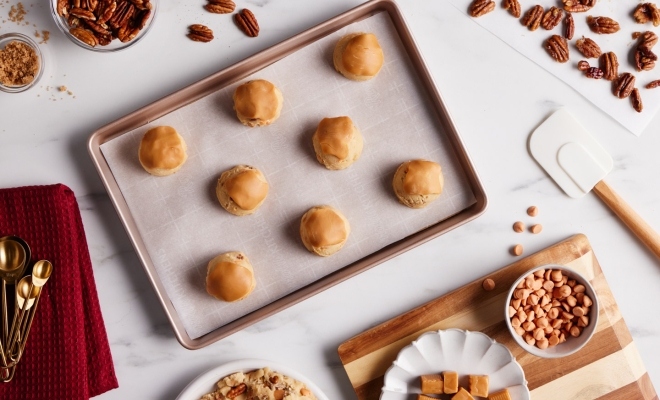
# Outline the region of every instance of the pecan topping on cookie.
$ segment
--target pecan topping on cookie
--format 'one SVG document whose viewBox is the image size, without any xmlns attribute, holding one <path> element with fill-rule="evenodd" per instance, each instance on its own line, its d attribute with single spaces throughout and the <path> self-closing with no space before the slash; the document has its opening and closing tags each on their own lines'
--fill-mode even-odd
<svg viewBox="0 0 660 400">
<path fill-rule="evenodd" d="M 622 73 L 614 83 L 613 88 L 614 86 L 614 95 L 621 99 L 628 97 L 632 92 L 634 88 L 635 82 L 635 78 L 632 74 L 625 72 L 627 73 Z"/>
<path fill-rule="evenodd" d="M 587 18 L 587 22 L 591 30 L 596 33 L 601 34 L 611 34 L 619 31 L 620 29 L 619 23 L 609 17 L 597 16 L 595 17 L 589 16 Z"/>
<path fill-rule="evenodd" d="M 633 108 L 639 113 L 641 113 L 643 109 L 643 106 L 641 96 L 638 89 L 634 88 L 631 94 L 631 100 Z"/>
<path fill-rule="evenodd" d="M 616 54 L 612 52 L 608 52 L 601 55 L 599 60 L 601 69 L 604 73 L 604 79 L 611 81 L 615 80 L 618 76 L 618 69 L 619 63 Z"/>
<path fill-rule="evenodd" d="M 602 54 L 600 47 L 592 40 L 583 36 L 582 39 L 578 39 L 576 42 L 576 46 L 579 51 L 587 58 L 597 58 Z"/>
<path fill-rule="evenodd" d="M 544 11 L 543 6 L 537 5 L 527 11 L 526 15 L 521 19 L 522 24 L 528 27 L 530 31 L 534 31 L 540 26 Z"/>
<path fill-rule="evenodd" d="M 546 12 L 542 19 L 541 23 L 544 29 L 549 30 L 553 29 L 560 23 L 563 16 L 563 10 L 558 9 L 558 8 L 553 6 Z"/>
<path fill-rule="evenodd" d="M 515 17 L 515 18 L 519 18 L 521 14 L 521 8 L 520 4 L 518 0 L 504 0 L 503 4 L 503 8 L 511 13 L 511 15 Z"/>
<path fill-rule="evenodd" d="M 569 51 L 568 44 L 566 39 L 558 35 L 554 35 L 546 40 L 545 44 L 545 48 L 553 59 L 558 62 L 563 63 L 567 62 L 569 59 Z"/>
</svg>

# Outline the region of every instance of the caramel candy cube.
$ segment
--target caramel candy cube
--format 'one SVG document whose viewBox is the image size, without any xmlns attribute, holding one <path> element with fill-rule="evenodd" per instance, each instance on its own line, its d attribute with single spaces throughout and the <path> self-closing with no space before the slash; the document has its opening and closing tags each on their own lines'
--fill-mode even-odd
<svg viewBox="0 0 660 400">
<path fill-rule="evenodd" d="M 461 387 L 459 391 L 450 399 L 453 400 L 474 400 L 474 396 L 473 398 L 465 389 Z"/>
<path fill-rule="evenodd" d="M 437 400 L 437 398 L 432 397 L 421 394 L 418 394 L 417 400 Z"/>
<path fill-rule="evenodd" d="M 469 375 L 469 380 L 470 394 L 474 396 L 486 397 L 488 396 L 489 378 L 487 375 L 480 376 L 478 375 Z"/>
<path fill-rule="evenodd" d="M 505 389 L 498 392 L 490 394 L 488 397 L 488 400 L 512 400 L 510 395 L 507 389 Z"/>
<path fill-rule="evenodd" d="M 422 393 L 427 394 L 443 394 L 444 386 L 442 376 L 439 374 L 432 374 L 430 375 L 423 375 L 420 377 L 421 385 L 421 389 Z"/>
<path fill-rule="evenodd" d="M 458 373 L 451 371 L 443 371 L 444 385 L 444 393 L 449 394 L 453 394 L 458 392 Z"/>
</svg>

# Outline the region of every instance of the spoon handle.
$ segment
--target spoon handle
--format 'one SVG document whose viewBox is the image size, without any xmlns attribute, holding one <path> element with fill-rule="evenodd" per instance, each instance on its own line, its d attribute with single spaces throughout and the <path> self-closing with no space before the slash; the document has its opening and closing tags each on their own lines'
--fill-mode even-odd
<svg viewBox="0 0 660 400">
<path fill-rule="evenodd" d="M 2 334 L 2 343 L 6 346 L 7 342 L 8 330 L 8 315 L 7 310 L 6 287 L 6 283 L 3 278 L 2 283 L 2 319 L 3 323 Z"/>
</svg>

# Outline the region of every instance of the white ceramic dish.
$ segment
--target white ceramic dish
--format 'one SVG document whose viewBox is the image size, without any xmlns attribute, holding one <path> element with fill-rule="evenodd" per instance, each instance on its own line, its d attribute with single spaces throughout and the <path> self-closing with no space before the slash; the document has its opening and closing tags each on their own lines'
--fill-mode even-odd
<svg viewBox="0 0 660 400">
<path fill-rule="evenodd" d="M 419 376 L 427 374 L 436 374 L 445 371 L 456 371 L 459 375 L 459 385 L 468 389 L 468 375 L 488 375 L 490 393 L 507 388 L 513 400 L 529 400 L 530 396 L 523 370 L 506 347 L 482 333 L 455 329 L 448 329 L 435 332 L 429 332 L 422 335 L 408 346 L 401 350 L 393 364 L 387 371 L 384 378 L 384 385 L 380 396 L 380 400 L 412 400 L 412 396 L 421 393 Z"/>
<path fill-rule="evenodd" d="M 598 323 L 599 311 L 599 302 L 596 294 L 588 279 L 574 270 L 562 265 L 554 264 L 547 264 L 528 271 L 515 281 L 510 290 L 504 306 L 505 319 L 509 331 L 518 345 L 533 355 L 544 358 L 558 358 L 567 356 L 576 352 L 586 345 L 595 332 Z M 508 316 L 508 308 L 510 300 L 517 285 L 530 274 L 532 274 L 541 269 L 560 269 L 564 275 L 568 275 L 569 279 L 574 279 L 585 286 L 585 294 L 589 296 L 593 303 L 589 317 L 589 325 L 585 327 L 581 335 L 577 338 L 573 337 L 568 338 L 565 342 L 556 346 L 543 349 L 527 344 L 523 338 L 514 331 Z"/>
<path fill-rule="evenodd" d="M 249 372 L 266 367 L 302 382 L 314 393 L 318 400 L 329 400 L 327 396 L 311 381 L 306 377 L 300 373 L 276 362 L 256 359 L 244 359 L 230 362 L 214 368 L 202 374 L 193 380 L 179 395 L 175 400 L 199 400 L 202 396 L 215 390 L 217 382 L 222 378 L 237 372 Z"/>
</svg>

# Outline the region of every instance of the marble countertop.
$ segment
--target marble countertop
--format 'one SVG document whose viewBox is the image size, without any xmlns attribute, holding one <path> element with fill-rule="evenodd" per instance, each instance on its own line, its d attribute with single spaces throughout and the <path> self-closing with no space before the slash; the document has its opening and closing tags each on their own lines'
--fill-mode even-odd
<svg viewBox="0 0 660 400">
<path fill-rule="evenodd" d="M 614 158 L 614 169 L 606 180 L 655 228 L 660 231 L 660 156 L 660 118 L 655 118 L 640 138 L 635 137 L 565 84 L 471 21 L 447 2 L 428 0 L 400 1 L 401 8 L 485 184 L 491 205 L 486 213 L 478 219 L 204 349 L 192 352 L 179 345 L 86 152 L 86 140 L 94 130 L 132 111 L 361 3 L 361 0 L 305 1 L 240 0 L 238 6 L 252 9 L 259 20 L 261 35 L 252 40 L 237 30 L 228 16 L 211 15 L 202 9 L 203 1 L 162 1 L 157 23 L 142 43 L 127 51 L 114 54 L 96 54 L 77 47 L 56 30 L 46 3 L 27 5 L 29 27 L 2 21 L 15 0 L 0 6 L 0 34 L 16 31 L 32 34 L 35 29 L 51 31 L 51 40 L 43 46 L 50 69 L 38 87 L 19 95 L 0 94 L 0 187 L 62 183 L 74 189 L 80 205 L 120 387 L 99 397 L 103 400 L 132 398 L 173 399 L 196 375 L 225 362 L 241 358 L 268 358 L 305 372 L 332 400 L 356 398 L 335 351 L 340 343 L 362 331 L 514 261 L 508 248 L 521 241 L 528 255 L 578 232 L 588 235 L 653 383 L 660 388 L 660 314 L 650 305 L 660 303 L 660 263 L 593 194 L 576 201 L 566 196 L 531 158 L 527 150 L 527 136 L 551 112 L 562 105 L 571 110 Z M 517 236 L 510 227 L 515 220 L 526 220 L 525 208 L 537 204 L 544 230 L 540 235 Z M 204 22 L 214 30 L 216 39 L 208 44 L 193 43 L 184 36 L 187 25 Z M 62 84 L 72 91 L 75 97 L 54 90 Z"/>
</svg>

